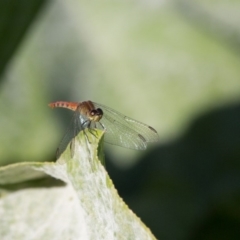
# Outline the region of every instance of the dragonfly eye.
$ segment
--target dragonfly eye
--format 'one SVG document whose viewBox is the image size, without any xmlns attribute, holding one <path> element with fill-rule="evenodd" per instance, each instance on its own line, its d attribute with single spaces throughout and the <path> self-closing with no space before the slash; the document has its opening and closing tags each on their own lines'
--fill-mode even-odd
<svg viewBox="0 0 240 240">
<path fill-rule="evenodd" d="M 98 111 L 94 109 L 94 111 L 93 109 L 90 113 L 92 117 L 93 116 L 97 115 Z"/>
<path fill-rule="evenodd" d="M 91 115 L 90 119 L 91 121 L 95 121 L 95 122 L 99 121 L 102 117 L 103 115 L 103 111 L 99 108 L 95 109 L 93 109 L 90 113 L 90 117 Z"/>
<path fill-rule="evenodd" d="M 91 116 L 102 116 L 103 114 L 103 113 L 102 109 L 98 108 L 96 109 L 95 109 L 90 112 Z"/>
<path fill-rule="evenodd" d="M 103 114 L 103 112 L 101 108 L 97 108 L 96 111 L 97 111 L 97 115 L 102 116 Z"/>
</svg>

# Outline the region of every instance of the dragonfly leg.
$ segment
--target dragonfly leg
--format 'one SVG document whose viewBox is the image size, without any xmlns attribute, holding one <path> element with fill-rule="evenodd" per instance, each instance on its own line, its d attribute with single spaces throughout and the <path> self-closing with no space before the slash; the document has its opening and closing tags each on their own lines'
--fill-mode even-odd
<svg viewBox="0 0 240 240">
<path fill-rule="evenodd" d="M 96 133 L 95 135 L 96 131 L 96 127 L 97 129 L 96 124 L 96 122 L 91 122 L 91 123 L 89 127 L 89 131 L 96 139 L 97 137 Z"/>
<path fill-rule="evenodd" d="M 72 159 L 74 157 L 75 147 L 75 139 L 73 138 L 70 143 L 70 147 L 71 155 Z"/>
</svg>

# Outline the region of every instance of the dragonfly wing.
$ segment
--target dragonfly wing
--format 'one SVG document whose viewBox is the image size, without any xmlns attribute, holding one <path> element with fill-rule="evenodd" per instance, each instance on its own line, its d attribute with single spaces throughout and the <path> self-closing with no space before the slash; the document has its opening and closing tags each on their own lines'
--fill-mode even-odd
<svg viewBox="0 0 240 240">
<path fill-rule="evenodd" d="M 102 124 L 106 130 L 106 132 L 104 136 L 104 141 L 111 144 L 120 146 L 133 149 L 137 149 L 142 150 L 146 149 L 147 146 L 146 141 L 143 137 L 133 130 L 126 126 L 122 125 L 119 122 L 116 127 L 116 122 L 112 118 L 108 116 L 104 116 L 100 121 L 100 123 L 98 122 L 96 127 L 102 129 L 103 129 Z"/>
<path fill-rule="evenodd" d="M 124 115 L 110 108 L 100 104 L 94 103 L 95 107 L 103 109 L 103 117 L 100 121 L 105 127 L 107 129 L 106 133 L 106 142 L 112 143 L 108 141 L 113 141 L 113 144 L 120 145 L 126 147 L 137 149 L 146 149 L 146 142 L 155 142 L 159 140 L 159 137 L 156 130 L 149 126 L 145 124 Z M 108 137 L 107 135 L 112 135 Z M 125 141 L 127 143 L 122 143 Z"/>
<path fill-rule="evenodd" d="M 71 155 L 73 158 L 74 152 L 74 139 L 81 130 L 83 130 L 80 120 L 80 116 L 79 112 L 75 111 L 75 112 L 72 118 L 69 126 L 63 138 L 60 143 L 58 149 L 57 147 L 56 156 L 57 160 L 60 156 L 65 150 L 70 142 L 71 142 Z"/>
</svg>

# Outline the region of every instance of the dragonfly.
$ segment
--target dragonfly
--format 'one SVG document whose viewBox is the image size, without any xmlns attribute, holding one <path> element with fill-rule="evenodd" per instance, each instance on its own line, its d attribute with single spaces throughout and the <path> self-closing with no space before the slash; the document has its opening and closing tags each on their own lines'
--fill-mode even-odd
<svg viewBox="0 0 240 240">
<path fill-rule="evenodd" d="M 95 102 L 89 101 L 77 102 L 57 101 L 47 104 L 52 108 L 65 108 L 74 111 L 74 113 L 70 125 L 61 142 L 57 150 L 56 156 L 57 160 L 67 147 L 70 142 L 74 141 L 74 139 L 80 131 L 84 131 L 86 129 L 99 129 L 105 131 L 104 141 L 110 144 L 116 145 L 127 148 L 139 150 L 146 150 L 148 142 L 157 142 L 159 138 L 157 131 L 152 127 L 124 115 L 111 108 Z M 73 158 L 74 153 L 72 153 Z"/>
</svg>

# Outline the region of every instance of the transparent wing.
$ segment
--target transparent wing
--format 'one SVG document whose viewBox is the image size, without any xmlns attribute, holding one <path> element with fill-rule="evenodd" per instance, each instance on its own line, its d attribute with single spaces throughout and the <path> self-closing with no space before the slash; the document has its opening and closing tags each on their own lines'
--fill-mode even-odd
<svg viewBox="0 0 240 240">
<path fill-rule="evenodd" d="M 75 111 L 70 123 L 70 124 L 63 138 L 60 143 L 58 149 L 57 147 L 56 156 L 57 160 L 60 156 L 65 150 L 70 142 L 71 142 L 71 155 L 73 158 L 74 152 L 74 139 L 81 130 L 83 130 L 83 128 L 80 119 L 80 115 L 78 111 Z"/>
<path fill-rule="evenodd" d="M 102 124 L 106 130 L 106 132 L 104 136 L 104 141 L 111 144 L 120 146 L 133 149 L 137 149 L 142 150 L 146 149 L 147 145 L 147 143 L 144 138 L 139 137 L 137 133 L 129 128 L 123 125 L 119 125 L 119 123 L 116 127 L 116 123 L 114 123 L 113 119 L 103 117 L 100 122 L 102 123 L 97 122 L 96 124 L 97 128 L 103 129 Z"/>
<path fill-rule="evenodd" d="M 105 141 L 111 144 L 117 145 L 129 148 L 143 150 L 147 148 L 147 142 L 155 142 L 159 140 L 159 137 L 155 129 L 149 126 L 138 121 L 128 117 L 110 108 L 100 104 L 94 103 L 95 107 L 103 109 L 103 116 L 99 123 L 96 123 L 97 127 L 98 128 L 102 129 L 101 123 L 106 129 L 106 133 L 104 137 Z"/>
</svg>

